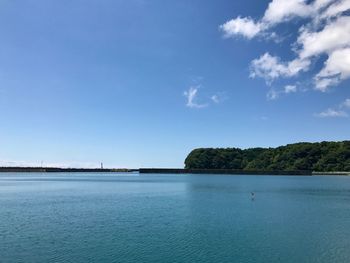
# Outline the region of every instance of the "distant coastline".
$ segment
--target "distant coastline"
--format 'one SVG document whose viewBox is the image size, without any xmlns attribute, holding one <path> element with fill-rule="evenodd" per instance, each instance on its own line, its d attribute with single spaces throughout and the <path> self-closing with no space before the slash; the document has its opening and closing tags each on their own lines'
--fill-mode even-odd
<svg viewBox="0 0 350 263">
<path fill-rule="evenodd" d="M 342 172 L 346 173 L 350 171 L 350 141 L 343 141 L 341 142 L 330 142 L 308 143 L 304 142 L 291 144 L 274 148 L 251 148 L 247 149 L 233 148 L 202 148 L 194 149 L 187 157 L 185 161 L 185 169 L 222 169 L 248 171 L 276 171 L 280 172 L 287 171 L 311 171 L 323 173 L 328 173 L 332 172 L 337 173 Z"/>
<path fill-rule="evenodd" d="M 0 167 L 0 173 L 131 173 L 136 172 L 142 174 L 201 174 L 224 175 L 267 175 L 306 176 L 336 175 L 345 176 L 350 175 L 350 172 L 318 172 L 307 170 L 290 171 L 266 170 L 249 170 L 251 171 L 244 170 L 222 169 L 193 169 L 171 168 L 141 168 L 137 169 L 119 168 L 70 168 L 46 167 Z"/>
<path fill-rule="evenodd" d="M 0 167 L 0 172 L 18 172 L 61 173 L 65 172 L 70 173 L 123 173 L 138 172 L 142 174 L 221 174 L 244 175 L 299 175 L 303 176 L 320 175 L 350 175 L 350 141 L 344 141 L 340 142 L 300 143 L 291 144 L 274 148 L 252 148 L 248 149 L 230 148 L 204 148 L 194 149 L 187 157 L 184 162 L 186 168 L 140 168 L 136 169 L 122 168 L 104 168 L 101 162 L 101 168 L 71 168 L 49 167 Z"/>
</svg>

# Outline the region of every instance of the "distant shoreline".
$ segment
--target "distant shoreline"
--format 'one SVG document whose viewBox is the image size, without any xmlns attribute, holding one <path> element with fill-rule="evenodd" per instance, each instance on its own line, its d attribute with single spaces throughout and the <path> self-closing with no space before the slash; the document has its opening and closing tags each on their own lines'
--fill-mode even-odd
<svg viewBox="0 0 350 263">
<path fill-rule="evenodd" d="M 259 147 L 246 149 L 234 148 L 198 148 L 191 151 L 186 158 L 184 162 L 187 169 L 233 169 L 247 171 L 259 171 L 263 170 L 276 171 L 322 171 L 323 173 L 336 172 L 350 172 L 350 141 L 330 142 L 322 141 L 324 142 L 310 143 L 303 142 L 290 144 L 273 148 L 263 148 Z"/>
<path fill-rule="evenodd" d="M 140 168 L 139 171 L 140 174 L 153 174 L 151 173 L 158 174 L 215 174 L 238 175 L 286 175 L 311 176 L 313 171 L 304 170 L 294 171 L 281 171 L 277 170 L 273 171 L 263 170 L 245 170 L 223 169 L 182 169 L 160 168 Z"/>
<path fill-rule="evenodd" d="M 32 173 L 30 172 L 37 173 L 128 173 L 137 172 L 141 174 L 211 174 L 240 175 L 280 175 L 291 176 L 295 175 L 300 176 L 318 176 L 329 175 L 346 176 L 350 176 L 350 172 L 319 172 L 304 170 L 295 171 L 291 171 L 247 170 L 216 169 L 192 169 L 170 168 L 141 168 L 137 169 L 119 168 L 69 168 L 47 167 L 0 167 L 0 173 Z"/>
</svg>

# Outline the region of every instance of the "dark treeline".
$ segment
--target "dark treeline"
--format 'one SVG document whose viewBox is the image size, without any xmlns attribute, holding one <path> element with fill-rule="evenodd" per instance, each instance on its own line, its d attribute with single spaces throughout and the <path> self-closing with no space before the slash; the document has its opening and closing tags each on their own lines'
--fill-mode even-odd
<svg viewBox="0 0 350 263">
<path fill-rule="evenodd" d="M 229 169 L 258 170 L 273 171 L 278 170 L 282 171 L 301 170 L 310 170 L 323 172 L 342 171 L 350 171 L 350 141 L 345 141 L 341 142 L 302 143 L 291 144 L 275 148 L 252 148 L 243 150 L 238 148 L 202 148 L 193 150 L 187 157 L 185 161 L 185 168 L 190 169 Z"/>
</svg>

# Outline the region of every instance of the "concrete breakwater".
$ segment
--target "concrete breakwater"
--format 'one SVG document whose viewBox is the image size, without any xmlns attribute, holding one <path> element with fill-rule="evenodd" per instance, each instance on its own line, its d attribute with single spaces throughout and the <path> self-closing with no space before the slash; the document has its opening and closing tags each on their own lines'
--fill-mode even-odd
<svg viewBox="0 0 350 263">
<path fill-rule="evenodd" d="M 47 167 L 0 167 L 0 172 L 36 172 L 41 173 L 45 172 L 52 173 L 67 172 L 72 173 L 76 172 L 93 173 L 109 173 L 124 172 L 122 173 L 129 172 L 134 172 L 139 170 L 137 169 L 129 169 L 123 168 L 113 169 L 109 169 L 103 168 L 105 169 L 97 168 L 67 168 Z"/>
<path fill-rule="evenodd" d="M 139 171 L 140 174 L 149 174 L 153 173 L 158 174 L 221 174 L 244 175 L 293 175 L 306 176 L 310 176 L 312 175 L 312 171 L 305 170 L 295 171 L 275 171 L 253 170 L 242 170 L 220 169 L 184 169 L 154 168 L 140 168 Z"/>
</svg>

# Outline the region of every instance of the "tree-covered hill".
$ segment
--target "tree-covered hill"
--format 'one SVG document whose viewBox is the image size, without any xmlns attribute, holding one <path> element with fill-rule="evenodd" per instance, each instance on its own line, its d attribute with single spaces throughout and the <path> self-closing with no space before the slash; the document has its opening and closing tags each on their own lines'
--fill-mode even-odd
<svg viewBox="0 0 350 263">
<path fill-rule="evenodd" d="M 278 170 L 282 171 L 291 170 L 310 170 L 323 172 L 340 171 L 350 171 L 350 141 L 344 141 L 342 142 L 300 143 L 291 144 L 275 148 L 252 148 L 243 150 L 238 148 L 201 148 L 193 150 L 187 157 L 185 161 L 185 168 L 190 169 L 231 169 L 254 170 L 264 170 L 271 171 Z"/>
</svg>

